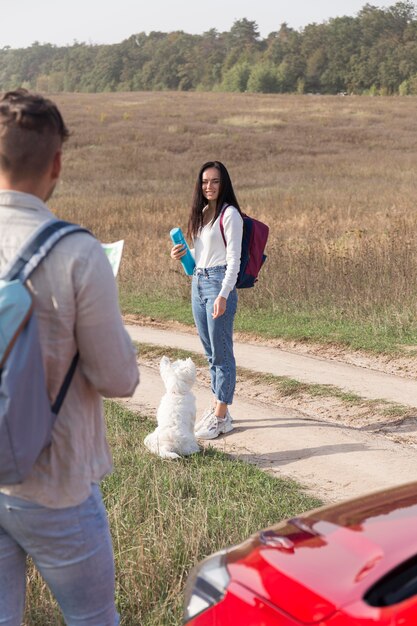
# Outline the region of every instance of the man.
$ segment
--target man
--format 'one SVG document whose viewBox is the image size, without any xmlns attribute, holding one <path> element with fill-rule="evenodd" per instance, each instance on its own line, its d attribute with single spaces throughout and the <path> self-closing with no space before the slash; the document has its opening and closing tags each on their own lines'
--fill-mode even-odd
<svg viewBox="0 0 417 626">
<path fill-rule="evenodd" d="M 123 326 L 118 305 L 117 291 L 111 268 L 99 242 L 87 233 L 76 233 L 63 238 L 31 276 L 29 284 L 37 317 L 48 391 L 52 403 L 58 393 L 74 355 L 79 351 L 79 361 L 66 397 L 54 426 L 51 445 L 42 452 L 29 476 L 20 484 L 0 486 L 0 623 L 9 626 L 21 626 L 24 608 L 26 555 L 30 555 L 58 602 L 68 625 L 87 626 L 116 626 L 119 621 L 114 602 L 114 562 L 108 523 L 98 484 L 111 469 L 111 459 L 106 439 L 101 396 L 116 397 L 132 395 L 139 380 L 135 351 Z M 37 226 L 54 217 L 45 204 L 52 193 L 61 173 L 61 148 L 69 133 L 56 105 L 43 97 L 20 90 L 4 94 L 0 102 L 0 273 Z"/>
</svg>

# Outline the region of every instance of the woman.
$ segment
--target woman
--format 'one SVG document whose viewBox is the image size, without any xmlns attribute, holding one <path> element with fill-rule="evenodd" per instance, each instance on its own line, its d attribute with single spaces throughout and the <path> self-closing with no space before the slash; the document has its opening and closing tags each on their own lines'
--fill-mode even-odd
<svg viewBox="0 0 417 626">
<path fill-rule="evenodd" d="M 233 349 L 233 326 L 237 305 L 236 282 L 240 264 L 243 223 L 240 210 L 227 169 L 220 161 L 214 161 L 203 164 L 197 178 L 188 225 L 188 236 L 194 243 L 193 254 L 196 264 L 192 281 L 192 307 L 195 323 L 209 363 L 212 390 L 214 397 L 214 404 L 203 415 L 196 425 L 195 430 L 196 436 L 201 439 L 213 439 L 233 429 L 232 420 L 228 407 L 233 401 L 236 379 L 236 367 Z M 171 249 L 171 258 L 178 260 L 186 253 L 181 243 Z M 222 222 L 224 239 L 220 223 Z"/>
</svg>

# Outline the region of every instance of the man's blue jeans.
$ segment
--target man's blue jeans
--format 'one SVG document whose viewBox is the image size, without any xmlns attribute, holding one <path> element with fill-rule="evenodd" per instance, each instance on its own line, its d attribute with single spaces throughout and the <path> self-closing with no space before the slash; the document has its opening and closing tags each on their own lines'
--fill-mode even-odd
<svg viewBox="0 0 417 626">
<path fill-rule="evenodd" d="M 67 625 L 72 626 L 117 626 L 119 619 L 114 602 L 114 560 L 106 511 L 97 485 L 93 485 L 90 497 L 78 506 L 59 509 L 47 508 L 22 499 L 0 494 L 0 626 L 20 626 L 23 619 L 25 591 L 26 554 L 30 556 L 55 597 L 62 611 Z"/>
<path fill-rule="evenodd" d="M 225 272 L 224 265 L 210 268 L 195 270 L 192 281 L 192 309 L 195 323 L 209 363 L 212 391 L 216 399 L 229 405 L 232 404 L 236 380 L 236 365 L 233 350 L 233 325 L 237 307 L 237 292 L 235 287 L 230 293 L 227 299 L 226 310 L 224 314 L 216 319 L 212 318 L 214 302 L 220 292 Z"/>
</svg>

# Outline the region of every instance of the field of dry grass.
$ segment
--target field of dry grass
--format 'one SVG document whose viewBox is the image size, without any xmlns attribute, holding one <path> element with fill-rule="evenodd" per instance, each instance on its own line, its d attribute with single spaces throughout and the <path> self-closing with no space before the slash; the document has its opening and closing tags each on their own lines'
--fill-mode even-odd
<svg viewBox="0 0 417 626">
<path fill-rule="evenodd" d="M 56 97 L 73 135 L 65 150 L 63 179 L 52 204 L 62 216 L 89 226 L 104 242 L 125 238 L 125 253 L 120 274 L 121 289 L 135 294 L 156 293 L 168 298 L 188 298 L 188 284 L 179 265 L 169 261 L 169 229 L 180 224 L 185 229 L 193 185 L 199 167 L 205 160 L 220 159 L 228 167 L 242 208 L 270 224 L 271 230 L 267 263 L 257 288 L 241 294 L 241 309 L 258 307 L 276 314 L 298 312 L 366 325 L 370 328 L 394 328 L 399 342 L 417 343 L 415 308 L 417 289 L 417 213 L 416 209 L 417 135 L 414 131 L 416 100 L 410 97 L 384 98 L 198 93 L 153 93 L 71 94 Z"/>
</svg>

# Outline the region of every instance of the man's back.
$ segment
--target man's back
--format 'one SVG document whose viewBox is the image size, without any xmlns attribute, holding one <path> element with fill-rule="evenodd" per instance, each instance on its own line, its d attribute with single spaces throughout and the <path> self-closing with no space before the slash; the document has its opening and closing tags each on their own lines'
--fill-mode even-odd
<svg viewBox="0 0 417 626">
<path fill-rule="evenodd" d="M 133 347 L 121 323 L 114 280 L 110 266 L 99 242 L 86 233 L 70 235 L 59 243 L 33 275 L 28 286 L 32 292 L 38 323 L 48 389 L 52 403 L 55 399 L 73 357 L 79 351 L 80 359 L 66 398 L 54 427 L 51 447 L 44 451 L 30 476 L 23 484 L 10 487 L 0 487 L 1 491 L 34 500 L 46 506 L 63 507 L 79 503 L 89 494 L 91 482 L 98 482 L 111 468 L 111 461 L 106 441 L 100 394 L 109 397 L 131 395 L 138 382 L 138 370 Z M 0 272 L 15 255 L 20 247 L 38 225 L 53 216 L 44 204 L 32 195 L 16 192 L 0 191 Z"/>
</svg>

